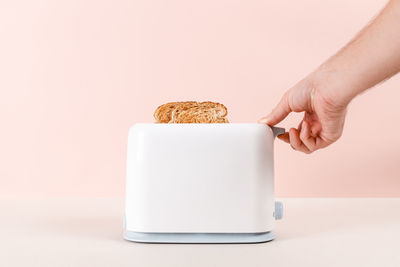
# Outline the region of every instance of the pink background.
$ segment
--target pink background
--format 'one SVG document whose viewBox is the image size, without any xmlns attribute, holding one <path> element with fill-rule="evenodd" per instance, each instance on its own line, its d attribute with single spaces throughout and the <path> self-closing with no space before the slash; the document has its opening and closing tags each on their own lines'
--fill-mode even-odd
<svg viewBox="0 0 400 267">
<path fill-rule="evenodd" d="M 186 0 L 124 0 L 92 1 L 17 0 L 0 1 L 0 196 L 122 196 L 124 192 L 125 160 L 128 127 L 136 122 L 153 122 L 152 113 L 158 105 L 168 101 L 185 100 L 211 100 L 223 102 L 229 109 L 231 122 L 254 122 L 273 108 L 284 91 L 308 73 L 343 45 L 384 6 L 384 0 L 324 0 L 276 1 L 254 0 L 247 1 L 219 0 L 190 1 Z M 399 75 L 358 98 L 350 105 L 343 138 L 327 149 L 308 155 L 292 151 L 290 147 L 280 142 L 276 142 L 276 191 L 278 196 L 400 196 L 400 114 L 399 110 L 400 80 Z M 295 114 L 281 125 L 287 127 L 297 125 L 299 114 Z"/>
</svg>

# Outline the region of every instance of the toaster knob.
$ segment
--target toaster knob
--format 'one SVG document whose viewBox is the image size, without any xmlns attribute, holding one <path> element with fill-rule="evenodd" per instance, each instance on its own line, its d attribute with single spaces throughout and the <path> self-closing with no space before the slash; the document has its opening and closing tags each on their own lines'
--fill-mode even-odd
<svg viewBox="0 0 400 267">
<path fill-rule="evenodd" d="M 274 218 L 277 220 L 278 220 L 282 219 L 283 215 L 283 206 L 282 202 L 276 201 L 275 204 Z"/>
</svg>

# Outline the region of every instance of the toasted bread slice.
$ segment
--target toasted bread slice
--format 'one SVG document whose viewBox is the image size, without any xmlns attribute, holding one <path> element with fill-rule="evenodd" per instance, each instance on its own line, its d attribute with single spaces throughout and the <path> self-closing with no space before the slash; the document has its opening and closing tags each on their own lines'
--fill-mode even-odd
<svg viewBox="0 0 400 267">
<path fill-rule="evenodd" d="M 215 111 L 218 117 L 225 117 L 228 113 L 227 108 L 222 104 L 214 102 L 207 101 L 205 102 L 201 102 L 200 104 L 203 110 L 204 109 L 211 109 Z"/>
<path fill-rule="evenodd" d="M 230 122 L 224 117 L 227 115 L 227 108 L 223 105 L 219 103 L 211 102 L 200 102 L 189 101 L 185 102 L 173 102 L 165 104 L 157 108 L 154 114 L 157 123 L 226 123 Z"/>
<path fill-rule="evenodd" d="M 181 104 L 177 106 L 174 110 L 172 110 L 170 119 L 169 123 L 180 123 L 180 118 L 179 120 L 180 114 L 187 114 L 187 110 L 189 110 L 193 108 L 197 108 L 199 105 L 199 103 L 197 102 L 181 102 Z"/>
<path fill-rule="evenodd" d="M 154 117 L 158 123 L 166 123 L 170 122 L 171 118 L 171 114 L 173 110 L 184 103 L 197 103 L 194 101 L 189 101 L 187 102 L 172 102 L 164 104 L 158 107 L 154 113 Z"/>
</svg>

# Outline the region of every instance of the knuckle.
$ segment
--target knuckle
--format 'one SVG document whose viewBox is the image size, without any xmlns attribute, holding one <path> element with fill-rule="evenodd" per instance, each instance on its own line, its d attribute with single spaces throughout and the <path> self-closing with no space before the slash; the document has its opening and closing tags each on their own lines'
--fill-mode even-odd
<svg viewBox="0 0 400 267">
<path fill-rule="evenodd" d="M 287 109 L 288 112 L 292 110 L 292 95 L 290 90 L 289 90 L 285 92 L 283 96 L 282 102 L 284 103 L 284 108 Z"/>
</svg>

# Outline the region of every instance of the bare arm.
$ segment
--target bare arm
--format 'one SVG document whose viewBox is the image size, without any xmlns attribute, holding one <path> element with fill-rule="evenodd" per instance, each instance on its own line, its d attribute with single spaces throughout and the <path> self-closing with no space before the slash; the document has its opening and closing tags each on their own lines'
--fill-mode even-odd
<svg viewBox="0 0 400 267">
<path fill-rule="evenodd" d="M 355 96 L 400 71 L 400 0 L 391 0 L 375 19 L 368 25 L 348 44 L 335 55 L 330 58 L 313 72 L 286 92 L 280 102 L 270 114 L 258 122 L 274 125 L 280 122 L 291 112 L 304 112 L 304 118 L 297 128 L 291 128 L 289 132 L 280 137 L 295 149 L 308 153 L 327 146 L 336 141 L 342 134 L 347 105 Z"/>
</svg>

